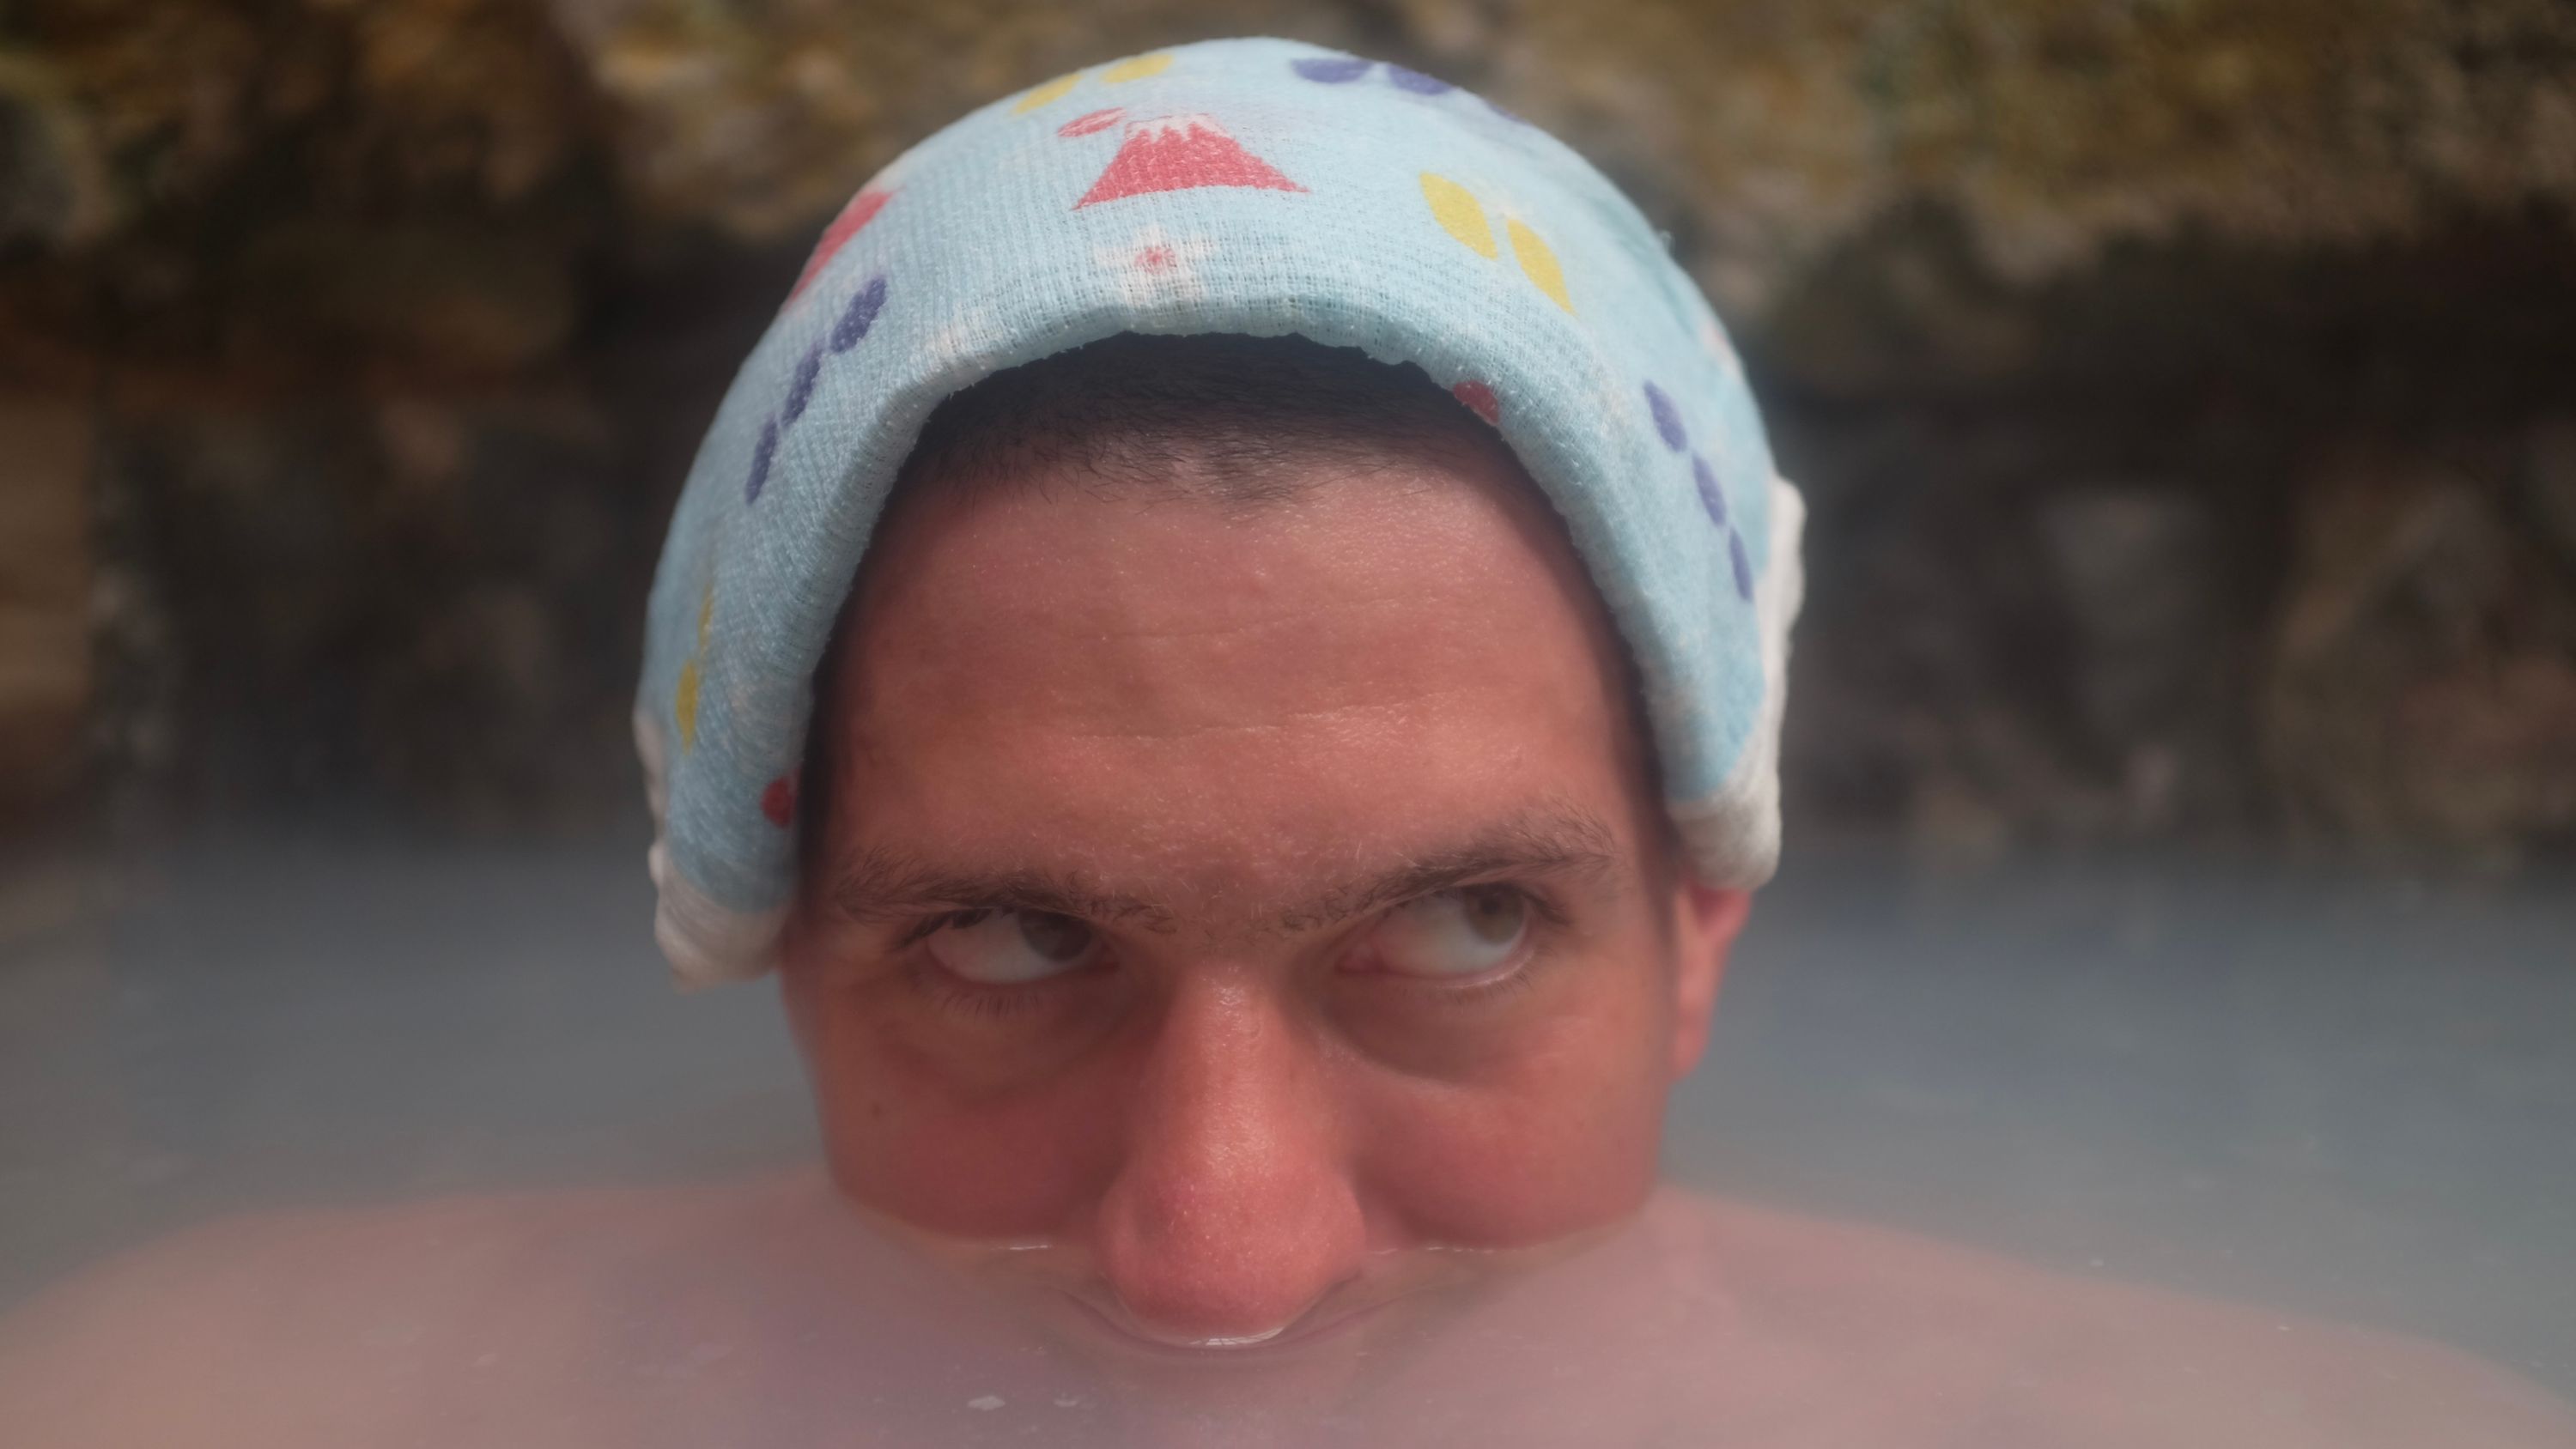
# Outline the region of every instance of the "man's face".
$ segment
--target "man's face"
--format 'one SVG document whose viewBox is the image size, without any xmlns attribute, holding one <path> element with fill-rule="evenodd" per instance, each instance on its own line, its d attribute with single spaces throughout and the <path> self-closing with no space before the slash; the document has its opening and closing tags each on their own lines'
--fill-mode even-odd
<svg viewBox="0 0 2576 1449">
<path fill-rule="evenodd" d="M 1255 505 L 1101 495 L 1078 484 L 916 492 L 881 527 L 827 689 L 828 793 L 787 946 L 786 990 L 814 1080 L 834 1174 L 848 1195 L 927 1235 L 1025 1250 L 998 1255 L 1131 1336 L 1196 1344 L 1313 1334 L 1478 1260 L 1455 1249 L 1533 1245 L 1623 1217 L 1651 1187 L 1667 1088 L 1693 1062 L 1743 896 L 1699 887 L 1666 859 L 1610 626 L 1554 523 L 1499 446 L 1471 457 L 1393 465 Z"/>
</svg>

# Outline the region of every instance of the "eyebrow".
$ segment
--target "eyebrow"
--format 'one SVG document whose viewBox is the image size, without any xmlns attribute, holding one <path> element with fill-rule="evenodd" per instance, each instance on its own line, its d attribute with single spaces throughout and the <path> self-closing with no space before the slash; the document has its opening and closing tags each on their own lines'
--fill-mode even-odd
<svg viewBox="0 0 2576 1449">
<path fill-rule="evenodd" d="M 1294 935 L 1336 925 L 1418 897 L 1473 883 L 1539 876 L 1599 878 L 1613 873 L 1620 859 L 1615 835 L 1595 814 L 1560 803 L 1529 810 L 1495 823 L 1462 840 L 1419 852 L 1378 873 L 1338 884 L 1277 915 L 1275 927 Z M 1135 923 L 1158 932 L 1173 930 L 1178 915 L 1170 907 L 1132 895 L 1103 890 L 1077 874 L 1030 868 L 984 870 L 943 868 L 884 848 L 857 852 L 835 873 L 829 899 L 845 915 L 863 922 L 896 921 L 962 909 L 1007 909 L 1059 915 L 1103 923 Z"/>
<path fill-rule="evenodd" d="M 1554 876 L 1598 879 L 1612 874 L 1619 860 L 1615 834 L 1593 814 L 1577 807 L 1558 805 L 1529 811 L 1498 823 L 1459 843 L 1423 852 L 1376 876 L 1338 886 L 1280 915 L 1279 929 L 1293 934 L 1340 924 L 1409 900 L 1470 884 L 1513 878 Z"/>
<path fill-rule="evenodd" d="M 964 909 L 1009 909 L 1103 922 L 1140 920 L 1151 929 L 1169 929 L 1171 912 L 1141 898 L 1098 889 L 1077 875 L 1034 869 L 989 871 L 945 869 L 886 849 L 861 851 L 844 863 L 835 877 L 829 898 L 843 914 L 862 922 L 880 922 Z"/>
</svg>

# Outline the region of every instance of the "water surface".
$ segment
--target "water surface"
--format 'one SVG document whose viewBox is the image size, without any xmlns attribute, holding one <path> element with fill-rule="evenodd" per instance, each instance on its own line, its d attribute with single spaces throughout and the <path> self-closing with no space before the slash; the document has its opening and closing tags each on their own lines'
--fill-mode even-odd
<svg viewBox="0 0 2576 1449">
<path fill-rule="evenodd" d="M 1924 1234 L 2090 1283 L 2154 1285 L 2267 1313 L 2384 1329 L 2457 1347 L 2576 1396 L 2576 892 L 2564 877 L 2442 882 L 2201 858 L 2039 861 L 1968 876 L 1927 875 L 1886 854 L 1807 852 L 1763 895 L 1725 987 L 1707 1063 L 1676 1098 L 1667 1156 L 1675 1183 L 1772 1210 Z M 681 997 L 670 988 L 649 943 L 650 894 L 632 841 L 534 849 L 245 834 L 97 869 L 41 864 L 12 874 L 0 966 L 0 1304 L 121 1248 L 224 1215 L 528 1189 L 743 1181 L 811 1162 L 812 1121 L 775 1001 L 765 985 Z"/>
</svg>

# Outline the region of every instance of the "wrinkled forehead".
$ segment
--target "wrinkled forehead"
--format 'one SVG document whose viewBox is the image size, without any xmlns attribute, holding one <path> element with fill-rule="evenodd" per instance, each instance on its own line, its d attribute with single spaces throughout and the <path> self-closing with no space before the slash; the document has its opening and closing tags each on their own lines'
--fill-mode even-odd
<svg viewBox="0 0 2576 1449">
<path fill-rule="evenodd" d="M 1397 462 L 1316 482 L 1289 499 L 1249 512 L 1202 499 L 1031 486 L 928 497 L 889 520 L 820 677 L 807 775 L 810 864 L 823 875 L 895 846 L 987 870 L 1050 860 L 1137 888 L 1292 909 L 1295 896 L 1372 861 L 1402 861 L 1539 832 L 1614 855 L 1632 851 L 1656 795 L 1623 647 L 1560 529 L 1505 456 L 1443 465 Z"/>
<path fill-rule="evenodd" d="M 1623 645 L 1554 519 L 1500 453 L 1445 464 L 1390 460 L 1383 468 L 1347 468 L 1253 511 L 1188 497 L 1032 485 L 927 498 L 894 517 L 865 569 L 817 688 L 817 749 L 828 785 L 848 758 L 881 794 L 903 776 L 948 789 L 987 779 L 999 799 L 1070 808 L 1059 829 L 1122 810 L 1097 789 L 1176 809 L 1195 797 L 1210 806 L 1269 780 L 1311 780 L 1301 799 L 1351 801 L 1328 777 L 1371 767 L 1418 804 L 1445 788 L 1552 790 L 1548 780 L 1578 767 L 1613 781 L 1638 753 Z"/>
</svg>

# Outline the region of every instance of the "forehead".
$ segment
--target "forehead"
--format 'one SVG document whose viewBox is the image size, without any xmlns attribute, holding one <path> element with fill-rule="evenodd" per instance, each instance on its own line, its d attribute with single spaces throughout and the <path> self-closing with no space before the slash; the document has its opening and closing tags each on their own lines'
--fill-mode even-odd
<svg viewBox="0 0 2576 1449">
<path fill-rule="evenodd" d="M 853 601 L 825 690 L 826 850 L 901 847 L 964 867 L 1077 869 L 1104 885 L 1188 898 L 1273 902 L 1336 872 L 1436 848 L 1537 808 L 1586 810 L 1631 838 L 1640 771 L 1619 645 L 1553 517 L 1499 446 L 1486 454 L 1351 468 L 1268 493 L 1258 506 L 1132 490 L 1103 495 L 1061 478 L 919 496 L 889 514 Z"/>
</svg>

